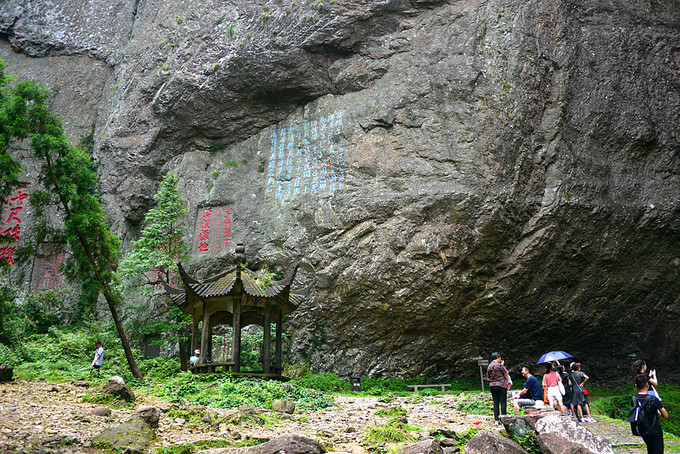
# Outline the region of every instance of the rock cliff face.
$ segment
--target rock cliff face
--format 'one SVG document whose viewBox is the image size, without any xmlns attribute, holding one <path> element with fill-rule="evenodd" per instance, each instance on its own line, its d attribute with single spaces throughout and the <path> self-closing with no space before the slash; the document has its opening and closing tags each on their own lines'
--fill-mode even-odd
<svg viewBox="0 0 680 454">
<path fill-rule="evenodd" d="M 543 352 L 557 348 L 571 352 L 595 375 L 626 378 L 631 354 L 649 359 L 668 376 L 680 368 L 680 2 L 676 0 L 431 0 L 276 0 L 268 2 L 189 0 L 48 1 L 7 0 L 0 5 L 0 55 L 13 73 L 42 82 L 55 92 L 54 108 L 62 113 L 74 141 L 92 134 L 107 210 L 115 228 L 127 242 L 135 236 L 163 175 L 171 169 L 180 177 L 180 191 L 188 203 L 187 237 L 194 245 L 193 273 L 205 277 L 232 262 L 233 242 L 245 242 L 250 267 L 273 262 L 283 271 L 301 262 L 297 285 L 311 288 L 308 300 L 289 320 L 293 357 L 310 361 L 315 369 L 355 375 L 445 375 L 473 370 L 472 357 L 500 350 L 509 365 L 535 361 Z"/>
</svg>

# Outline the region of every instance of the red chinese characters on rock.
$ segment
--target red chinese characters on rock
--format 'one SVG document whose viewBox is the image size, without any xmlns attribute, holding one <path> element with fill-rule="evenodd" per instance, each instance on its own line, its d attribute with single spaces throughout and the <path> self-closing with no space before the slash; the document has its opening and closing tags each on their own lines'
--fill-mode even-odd
<svg viewBox="0 0 680 454">
<path fill-rule="evenodd" d="M 233 209 L 229 206 L 219 206 L 215 207 L 203 208 L 198 210 L 194 243 L 195 251 L 201 254 L 209 254 L 214 255 L 226 251 L 232 237 L 232 231 L 231 233 Z"/>
<path fill-rule="evenodd" d="M 24 202 L 28 197 L 28 193 L 26 190 L 26 185 L 18 188 L 9 198 L 4 208 L 2 218 L 0 224 L 0 235 L 10 237 L 17 243 L 20 238 L 20 229 L 22 220 L 20 215 L 23 209 Z M 13 245 L 7 245 L 5 244 L 0 247 L 0 260 L 5 260 L 14 266 L 14 254 L 17 248 Z"/>
<path fill-rule="evenodd" d="M 63 275 L 59 268 L 65 261 L 65 250 L 62 245 L 44 245 L 43 250 L 44 258 L 40 258 L 37 266 L 39 275 L 35 287 L 39 289 L 53 289 L 61 287 L 63 283 Z"/>
</svg>

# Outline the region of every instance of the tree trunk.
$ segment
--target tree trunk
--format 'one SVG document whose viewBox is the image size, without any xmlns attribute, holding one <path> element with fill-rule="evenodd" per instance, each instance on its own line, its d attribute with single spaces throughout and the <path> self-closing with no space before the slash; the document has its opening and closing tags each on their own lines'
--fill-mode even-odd
<svg viewBox="0 0 680 454">
<path fill-rule="evenodd" d="M 104 294 L 106 299 L 119 335 L 124 352 L 131 371 L 135 378 L 142 379 L 143 377 L 137 365 L 132 353 L 125 331 L 114 304 L 109 298 L 105 292 Z"/>
<path fill-rule="evenodd" d="M 188 371 L 188 359 L 189 341 L 186 339 L 179 339 L 179 346 L 180 366 L 182 371 Z"/>
</svg>

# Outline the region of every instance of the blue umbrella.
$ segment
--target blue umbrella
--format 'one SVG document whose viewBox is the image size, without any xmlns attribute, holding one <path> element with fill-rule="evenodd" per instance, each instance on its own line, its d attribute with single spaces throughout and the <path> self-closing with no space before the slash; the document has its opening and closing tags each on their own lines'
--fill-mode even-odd
<svg viewBox="0 0 680 454">
<path fill-rule="evenodd" d="M 551 351 L 541 356 L 541 357 L 536 364 L 548 363 L 564 359 L 571 358 L 572 355 L 563 351 Z"/>
</svg>

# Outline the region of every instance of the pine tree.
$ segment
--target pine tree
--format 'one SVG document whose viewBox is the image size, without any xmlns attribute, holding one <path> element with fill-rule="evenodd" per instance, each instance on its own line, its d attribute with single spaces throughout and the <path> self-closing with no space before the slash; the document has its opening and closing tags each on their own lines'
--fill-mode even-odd
<svg viewBox="0 0 680 454">
<path fill-rule="evenodd" d="M 133 355 L 117 310 L 123 298 L 117 288 L 118 278 L 116 272 L 119 255 L 119 239 L 109 228 L 99 196 L 97 174 L 89 155 L 73 146 L 69 141 L 63 129 L 61 118 L 50 110 L 47 104 L 52 94 L 41 84 L 31 81 L 12 83 L 14 78 L 5 75 L 4 62 L 0 61 L 0 163 L 9 165 L 0 172 L 0 195 L 5 201 L 8 193 L 18 186 L 21 165 L 9 153 L 9 149 L 27 139 L 33 157 L 40 166 L 38 180 L 43 189 L 35 189 L 30 196 L 31 205 L 36 209 L 36 219 L 42 219 L 35 231 L 34 244 L 23 249 L 24 253 L 40 254 L 44 243 L 69 244 L 72 254 L 66 270 L 67 277 L 94 275 L 111 313 L 132 374 L 138 378 L 142 377 Z M 55 228 L 49 225 L 45 217 L 45 211 L 56 206 L 61 208 L 63 228 Z"/>
<path fill-rule="evenodd" d="M 159 190 L 154 197 L 157 205 L 148 212 L 145 217 L 145 226 L 139 239 L 133 242 L 132 252 L 120 263 L 119 273 L 127 287 L 143 285 L 156 287 L 160 284 L 159 277 L 162 276 L 166 282 L 170 281 L 172 275 L 177 272 L 177 261 L 186 259 L 188 252 L 188 246 L 183 237 L 183 231 L 178 228 L 178 220 L 186 215 L 184 203 L 176 188 L 178 180 L 170 171 L 162 180 Z"/>
<path fill-rule="evenodd" d="M 160 277 L 169 283 L 178 271 L 177 260 L 185 260 L 188 256 L 188 245 L 183 238 L 183 231 L 178 228 L 178 221 L 186 215 L 183 200 L 177 190 L 178 178 L 170 172 L 162 180 L 159 190 L 154 197 L 157 204 L 145 216 L 145 226 L 139 239 L 133 242 L 132 252 L 120 263 L 119 272 L 125 289 L 160 289 Z M 143 323 L 145 329 L 150 332 L 165 332 L 165 341 L 174 341 L 179 343 L 182 368 L 186 369 L 186 333 L 188 326 L 188 316 L 180 311 L 178 307 L 170 305 L 161 320 Z"/>
</svg>

